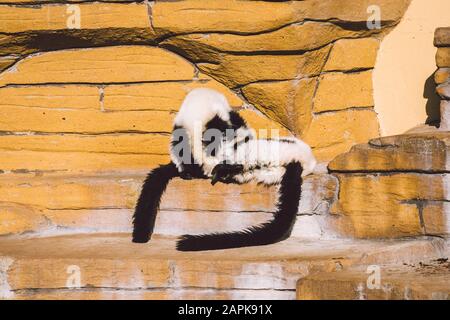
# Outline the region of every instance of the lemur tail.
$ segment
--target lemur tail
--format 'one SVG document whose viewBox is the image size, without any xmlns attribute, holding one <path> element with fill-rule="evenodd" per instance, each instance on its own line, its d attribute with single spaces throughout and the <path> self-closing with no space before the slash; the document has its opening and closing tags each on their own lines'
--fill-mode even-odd
<svg viewBox="0 0 450 320">
<path fill-rule="evenodd" d="M 275 243 L 283 240 L 289 237 L 296 219 L 301 192 L 302 177 L 301 179 L 302 167 L 298 162 L 288 164 L 282 179 L 279 191 L 279 197 L 277 207 L 277 211 L 271 221 L 239 232 L 199 235 L 183 235 L 177 244 L 177 250 L 182 251 L 192 251 L 213 250 L 264 245 Z"/>
<path fill-rule="evenodd" d="M 176 166 L 172 162 L 166 165 L 162 165 L 148 173 L 143 185 L 141 193 L 136 206 L 133 218 L 133 236 L 132 241 L 136 243 L 145 243 L 149 241 L 154 229 L 155 222 L 160 203 L 161 198 L 170 180 L 179 175 Z"/>
</svg>

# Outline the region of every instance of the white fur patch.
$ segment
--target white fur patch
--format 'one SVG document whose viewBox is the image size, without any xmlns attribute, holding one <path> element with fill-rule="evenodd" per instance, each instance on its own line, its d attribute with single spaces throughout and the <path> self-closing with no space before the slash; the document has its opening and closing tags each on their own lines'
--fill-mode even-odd
<svg viewBox="0 0 450 320">
<path fill-rule="evenodd" d="M 229 114 L 232 110 L 225 96 L 215 90 L 204 88 L 197 88 L 188 93 L 183 102 L 175 118 L 174 123 L 187 129 L 189 132 L 193 133 L 193 126 L 195 122 L 200 122 L 204 125 L 215 116 L 217 115 L 225 121 L 229 121 Z"/>
<path fill-rule="evenodd" d="M 247 171 L 242 174 L 234 176 L 237 182 L 241 183 L 245 183 L 253 181 L 254 182 L 261 183 L 267 185 L 276 185 L 280 183 L 283 176 L 286 170 L 284 167 L 267 167 L 269 168 L 250 170 L 252 171 Z"/>
<path fill-rule="evenodd" d="M 303 169 L 302 176 L 306 176 L 312 173 L 317 163 L 311 149 L 307 144 L 300 140 L 292 137 L 293 138 L 269 139 L 271 140 L 261 139 L 255 139 L 238 145 L 237 150 L 234 150 L 234 145 L 228 144 L 224 146 L 224 159 L 230 163 L 236 163 L 244 165 L 244 169 L 248 169 L 261 166 L 261 170 L 254 170 L 258 176 L 264 176 L 263 170 L 269 170 L 268 175 L 274 174 L 273 168 L 277 168 L 285 166 L 290 163 L 297 162 L 301 164 Z M 254 177 L 259 180 L 259 178 Z"/>
</svg>

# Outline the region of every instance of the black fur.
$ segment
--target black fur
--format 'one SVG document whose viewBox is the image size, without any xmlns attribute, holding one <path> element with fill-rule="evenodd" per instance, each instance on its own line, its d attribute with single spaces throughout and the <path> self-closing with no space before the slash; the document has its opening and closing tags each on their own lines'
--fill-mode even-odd
<svg viewBox="0 0 450 320">
<path fill-rule="evenodd" d="M 190 180 L 201 171 L 201 169 L 198 164 L 195 163 L 191 150 L 192 150 L 189 143 L 189 137 L 187 131 L 183 127 L 175 125 L 173 129 L 171 144 L 171 152 L 173 152 L 173 156 L 177 158 L 180 165 L 180 177 L 185 180 Z M 181 144 L 185 145 L 185 148 L 180 148 L 178 155 L 175 150 L 177 145 L 182 146 Z M 189 150 L 190 154 L 188 155 L 184 155 L 184 149 Z"/>
<path fill-rule="evenodd" d="M 211 173 L 212 174 L 211 183 L 213 185 L 214 185 L 218 182 L 227 183 L 231 183 L 235 182 L 234 176 L 240 174 L 244 173 L 244 169 L 243 165 L 238 164 L 234 164 L 220 163 L 214 167 Z"/>
<path fill-rule="evenodd" d="M 216 129 L 224 133 L 227 131 L 225 130 L 230 128 L 230 127 L 227 122 L 223 120 L 217 115 L 213 117 L 214 118 L 207 122 L 205 126 L 205 130 L 214 129 Z"/>
<path fill-rule="evenodd" d="M 301 192 L 302 177 L 301 179 L 302 168 L 299 163 L 291 163 L 286 166 L 286 171 L 282 179 L 279 191 L 280 194 L 277 206 L 277 211 L 272 220 L 259 226 L 253 227 L 243 231 L 231 233 L 212 234 L 200 235 L 183 235 L 177 244 L 178 251 L 194 251 L 213 250 L 272 244 L 284 240 L 289 237 L 296 219 Z"/>
<path fill-rule="evenodd" d="M 216 151 L 220 149 L 222 142 L 221 140 L 216 140 L 217 137 L 205 138 L 205 132 L 212 129 L 218 130 L 221 134 L 221 139 L 225 138 L 229 140 L 233 140 L 235 131 L 240 128 L 247 128 L 247 125 L 244 119 L 235 111 L 232 111 L 229 113 L 230 117 L 230 121 L 226 122 L 217 115 L 212 118 L 211 120 L 206 123 L 202 141 L 207 155 L 214 157 L 216 156 Z M 247 138 L 244 142 L 248 142 Z M 228 129 L 231 132 L 227 132 Z M 229 133 L 233 133 L 232 135 Z"/>
<path fill-rule="evenodd" d="M 179 173 L 174 163 L 170 162 L 169 164 L 160 166 L 149 173 L 146 178 L 142 186 L 141 193 L 137 202 L 133 218 L 133 232 L 132 241 L 136 243 L 145 243 L 149 241 L 153 232 L 157 214 L 162 196 L 170 180 L 176 177 L 182 177 L 182 173 Z M 207 177 L 203 172 L 200 166 L 194 165 L 190 174 L 192 175 L 190 179 L 206 179 Z"/>
<path fill-rule="evenodd" d="M 144 182 L 141 193 L 136 206 L 133 218 L 133 236 L 132 241 L 136 243 L 145 243 L 149 241 L 153 232 L 158 209 L 160 204 L 160 200 L 170 180 L 180 175 L 175 165 L 172 162 L 166 165 L 163 165 L 151 171 Z"/>
<path fill-rule="evenodd" d="M 216 157 L 216 151 L 219 150 L 222 144 L 222 140 L 226 133 L 226 130 L 230 128 L 230 126 L 227 122 L 222 119 L 217 115 L 205 124 L 205 130 L 203 133 L 203 140 L 202 138 L 203 147 L 207 156 Z M 220 134 L 220 138 L 215 136 L 207 137 L 205 133 L 209 130 L 213 130 L 211 129 L 218 130 Z"/>
<path fill-rule="evenodd" d="M 231 111 L 230 114 L 230 120 L 232 127 L 232 129 L 236 130 L 239 128 L 244 127 L 246 128 L 247 126 L 246 121 L 240 116 L 238 112 L 234 111 Z"/>
</svg>

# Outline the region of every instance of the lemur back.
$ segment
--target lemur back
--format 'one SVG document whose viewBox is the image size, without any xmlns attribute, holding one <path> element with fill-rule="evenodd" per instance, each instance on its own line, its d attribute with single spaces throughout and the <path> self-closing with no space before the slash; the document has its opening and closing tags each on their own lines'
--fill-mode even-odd
<svg viewBox="0 0 450 320">
<path fill-rule="evenodd" d="M 207 151 L 210 144 L 217 145 L 217 150 L 227 141 L 226 136 L 227 130 L 233 133 L 233 137 L 228 141 L 238 142 L 243 139 L 254 139 L 253 134 L 239 114 L 231 109 L 225 96 L 218 92 L 210 89 L 202 88 L 191 90 L 184 100 L 175 118 L 170 151 L 171 159 L 177 167 L 182 177 L 189 177 L 201 171 L 203 175 L 210 177 L 213 168 L 223 160 L 217 152 L 213 153 Z M 211 132 L 211 130 L 215 130 L 220 133 L 220 137 L 221 141 L 211 141 L 207 136 L 207 132 Z M 185 154 L 188 150 L 189 155 Z"/>
<path fill-rule="evenodd" d="M 230 113 L 232 110 L 228 103 L 227 99 L 223 95 L 216 91 L 205 88 L 199 88 L 191 91 L 187 94 L 174 120 L 174 125 L 185 128 L 190 134 L 193 134 L 195 124 L 198 123 L 204 127 L 212 119 L 217 116 L 227 123 L 230 119 Z"/>
</svg>

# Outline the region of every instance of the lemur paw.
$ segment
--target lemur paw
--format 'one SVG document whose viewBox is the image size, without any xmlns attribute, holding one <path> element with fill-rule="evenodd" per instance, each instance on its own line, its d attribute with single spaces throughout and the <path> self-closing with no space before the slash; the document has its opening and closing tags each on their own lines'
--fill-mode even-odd
<svg viewBox="0 0 450 320">
<path fill-rule="evenodd" d="M 217 165 L 213 168 L 212 173 L 211 184 L 214 185 L 218 182 L 227 183 L 232 183 L 233 181 L 233 177 L 238 174 L 242 172 L 244 168 L 243 169 L 243 165 L 222 163 Z"/>
<path fill-rule="evenodd" d="M 181 171 L 183 172 L 179 172 L 181 173 L 179 174 L 182 179 L 185 180 L 191 180 L 193 179 L 193 175 L 192 177 L 191 173 L 185 171 Z"/>
</svg>

